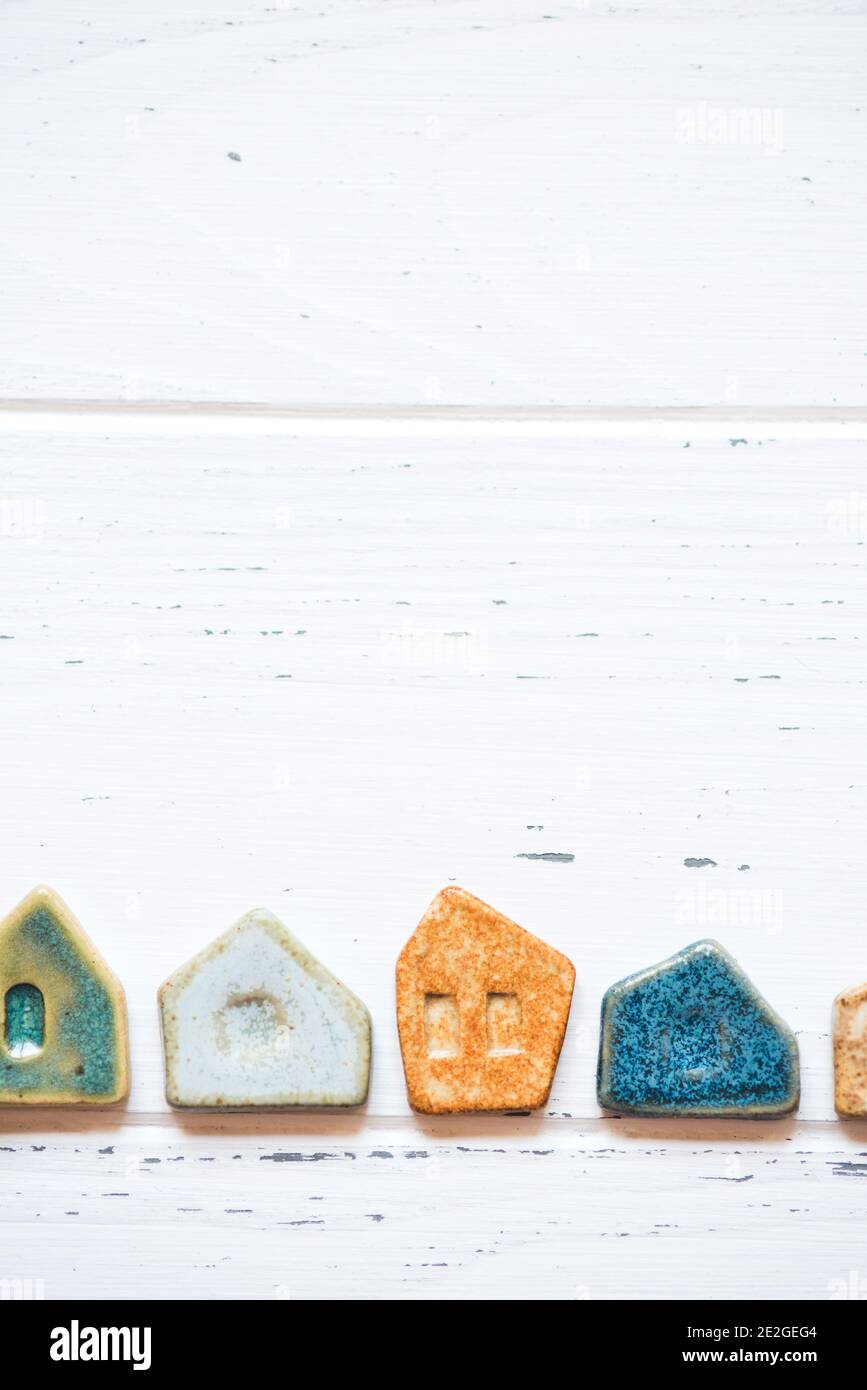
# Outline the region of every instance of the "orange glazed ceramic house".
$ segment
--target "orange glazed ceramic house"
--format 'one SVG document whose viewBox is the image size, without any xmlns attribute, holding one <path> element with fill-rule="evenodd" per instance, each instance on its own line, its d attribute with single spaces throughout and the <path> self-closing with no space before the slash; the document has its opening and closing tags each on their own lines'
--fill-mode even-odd
<svg viewBox="0 0 867 1390">
<path fill-rule="evenodd" d="M 548 1098 L 568 1019 L 575 977 L 574 966 L 566 957 L 463 889 L 450 886 L 437 896 L 398 958 L 396 974 L 397 1019 L 409 1100 L 414 1110 L 428 1114 L 532 1109 L 544 1104 Z"/>
</svg>

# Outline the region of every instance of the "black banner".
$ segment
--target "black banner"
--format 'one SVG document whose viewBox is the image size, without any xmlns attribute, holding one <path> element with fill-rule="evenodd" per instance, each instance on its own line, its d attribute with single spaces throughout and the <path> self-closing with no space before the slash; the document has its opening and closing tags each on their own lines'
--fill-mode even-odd
<svg viewBox="0 0 867 1390">
<path fill-rule="evenodd" d="M 528 1352 L 535 1346 L 541 1359 L 547 1346 L 574 1360 L 576 1376 L 603 1361 L 611 1371 L 638 1370 L 650 1375 L 680 1370 L 699 1377 L 711 1369 L 826 1371 L 849 1368 L 860 1344 L 865 1310 L 856 1300 L 827 1302 L 570 1302 L 550 1310 L 535 1302 L 523 1303 L 520 1317 L 504 1322 L 504 1308 L 480 1301 L 469 1303 L 463 1316 L 453 1304 L 447 1318 L 414 1302 L 401 1304 L 399 1337 L 385 1344 L 394 1355 L 393 1374 L 399 1376 L 402 1361 L 416 1362 L 420 1346 L 431 1352 L 439 1334 L 451 1344 L 464 1315 L 468 1319 L 465 1330 L 476 1344 L 505 1351 L 517 1337 Z M 379 1319 L 375 1310 L 344 1302 L 320 1328 L 310 1306 L 300 1299 L 289 1302 L 81 1302 L 0 1301 L 0 1326 L 32 1369 L 59 1381 L 72 1376 L 181 1373 L 249 1376 L 252 1370 L 291 1374 L 284 1360 L 293 1348 L 307 1360 L 321 1348 L 330 1375 L 335 1368 L 335 1341 L 357 1360 L 373 1351 Z M 419 1342 L 414 1352 L 407 1338 L 417 1317 Z M 327 1331 L 339 1317 L 339 1339 Z M 461 1366 L 465 1375 L 465 1351 L 460 1350 Z M 357 1316 L 359 1336 L 352 1336 Z"/>
</svg>

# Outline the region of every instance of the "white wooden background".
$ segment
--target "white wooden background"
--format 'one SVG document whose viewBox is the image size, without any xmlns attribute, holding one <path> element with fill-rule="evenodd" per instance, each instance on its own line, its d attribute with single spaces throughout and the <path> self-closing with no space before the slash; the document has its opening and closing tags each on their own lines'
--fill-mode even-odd
<svg viewBox="0 0 867 1390">
<path fill-rule="evenodd" d="M 867 1125 L 834 1120 L 827 1018 L 834 992 L 864 977 L 865 672 L 863 655 L 864 443 L 747 436 L 741 443 L 675 423 L 655 439 L 603 440 L 563 426 L 511 441 L 481 424 L 426 439 L 398 427 L 300 433 L 298 424 L 176 426 L 172 420 L 44 419 L 2 437 L 9 520 L 3 543 L 4 894 L 9 907 L 36 881 L 49 880 L 67 897 L 128 987 L 135 1088 L 126 1114 L 3 1113 L 3 1262 L 58 1295 L 259 1296 L 644 1296 L 796 1293 L 818 1299 L 864 1264 Z M 174 966 L 257 903 L 270 906 L 368 1002 L 375 1024 L 371 1102 L 360 1115 L 181 1118 L 164 1106 L 154 990 Z M 464 884 L 570 954 L 579 974 L 573 1013 L 548 1111 L 528 1118 L 418 1119 L 407 1109 L 393 1017 L 393 959 L 432 895 L 449 880 Z M 800 1036 L 805 1084 L 800 1116 L 778 1124 L 603 1120 L 593 1092 L 599 998 L 612 980 L 706 933 L 721 937 Z M 686 868 L 685 858 L 713 858 L 717 867 Z"/>
<path fill-rule="evenodd" d="M 3 767 L 2 910 L 42 880 L 65 896 L 126 985 L 132 1025 L 133 1096 L 120 1112 L 0 1112 L 0 1288 L 61 1297 L 348 1298 L 867 1297 L 867 1124 L 835 1120 L 828 1015 L 835 992 L 864 978 L 866 420 L 864 61 L 867 9 L 861 0 L 653 0 L 536 4 L 526 0 L 128 3 L 7 0 L 0 10 L 4 271 L 0 323 L 0 746 Z M 155 988 L 175 966 L 254 905 L 269 906 L 369 1004 L 375 1023 L 370 1104 L 358 1114 L 180 1117 L 163 1102 Z M 530 1117 L 423 1120 L 407 1109 L 393 1018 L 393 961 L 431 897 L 454 880 L 569 953 L 579 972 L 573 1012 L 548 1111 Z M 803 1107 L 783 1123 L 627 1121 L 600 1117 L 594 1091 L 599 1002 L 607 984 L 705 934 L 721 938 L 800 1036 Z"/>
<path fill-rule="evenodd" d="M 0 392 L 7 397 L 390 403 L 854 405 L 864 400 L 864 305 L 852 279 L 867 242 L 867 104 L 864 99 L 865 0 L 474 0 L 92 0 L 74 7 L 57 0 L 4 0 L 2 56 L 4 339 L 0 353 Z"/>
</svg>

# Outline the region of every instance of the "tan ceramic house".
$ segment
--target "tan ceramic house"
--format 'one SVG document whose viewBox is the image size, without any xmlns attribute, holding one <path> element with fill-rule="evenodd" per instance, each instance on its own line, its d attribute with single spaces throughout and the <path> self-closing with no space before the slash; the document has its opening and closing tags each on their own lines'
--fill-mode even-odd
<svg viewBox="0 0 867 1390">
<path fill-rule="evenodd" d="M 842 993 L 835 998 L 833 1010 L 833 1036 L 835 1083 L 835 1107 L 839 1114 L 846 1116 L 867 1116 L 867 983 Z"/>
<path fill-rule="evenodd" d="M 396 974 L 397 1019 L 409 1100 L 415 1110 L 426 1114 L 533 1109 L 544 1104 L 548 1098 L 568 1019 L 575 977 L 574 966 L 565 956 L 461 888 L 448 887 L 436 897 L 398 958 Z"/>
</svg>

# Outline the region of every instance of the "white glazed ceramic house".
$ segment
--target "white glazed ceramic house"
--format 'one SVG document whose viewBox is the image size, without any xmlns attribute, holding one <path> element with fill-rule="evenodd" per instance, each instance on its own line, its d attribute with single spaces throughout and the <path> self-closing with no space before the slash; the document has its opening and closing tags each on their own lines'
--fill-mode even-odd
<svg viewBox="0 0 867 1390">
<path fill-rule="evenodd" d="M 371 1052 L 371 1022 L 366 1006 L 307 951 L 275 915 L 264 909 L 252 911 L 172 975 L 158 991 L 164 1048 L 167 1101 L 178 1108 L 237 1109 L 360 1105 L 367 1097 Z"/>
</svg>

